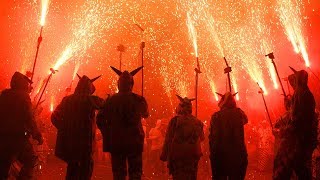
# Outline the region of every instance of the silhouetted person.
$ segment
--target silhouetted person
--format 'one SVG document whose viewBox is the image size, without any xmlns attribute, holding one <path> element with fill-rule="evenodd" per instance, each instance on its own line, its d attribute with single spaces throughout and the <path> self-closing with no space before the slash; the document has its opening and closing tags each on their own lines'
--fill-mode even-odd
<svg viewBox="0 0 320 180">
<path fill-rule="evenodd" d="M 118 86 L 119 92 L 107 98 L 104 108 L 99 113 L 97 119 L 98 126 L 103 136 L 103 144 L 105 152 L 110 152 L 111 156 L 113 179 L 118 180 L 125 180 L 127 175 L 127 168 L 129 172 L 129 180 L 137 180 L 141 179 L 142 173 L 142 155 L 145 135 L 142 126 L 141 119 L 149 117 L 148 107 L 145 98 L 132 92 L 132 90 L 134 83 L 133 77 L 142 67 L 139 68 L 131 72 L 126 71 L 122 72 L 113 67 L 111 68 L 119 75 Z M 128 168 L 126 167 L 128 162 Z"/>
<path fill-rule="evenodd" d="M 315 101 L 313 95 L 309 89 L 307 84 L 308 82 L 308 74 L 305 70 L 297 71 L 291 68 L 294 72 L 295 80 L 295 90 L 291 101 L 290 114 L 290 119 L 288 124 L 286 128 L 282 130 L 281 135 L 281 140 L 279 148 L 275 158 L 274 163 L 273 179 L 278 180 L 285 180 L 290 179 L 293 170 L 299 179 L 308 180 L 312 180 L 311 163 L 313 150 L 314 150 L 317 144 L 317 126 L 318 122 L 315 115 Z"/>
<path fill-rule="evenodd" d="M 212 171 L 212 180 L 244 180 L 248 163 L 247 154 L 244 137 L 244 126 L 248 121 L 246 114 L 242 110 L 236 106 L 236 102 L 233 95 L 229 92 L 224 95 L 218 94 L 222 97 L 218 105 L 220 108 L 219 112 L 214 113 L 211 119 L 209 132 L 210 156 L 211 165 Z"/>
<path fill-rule="evenodd" d="M 197 178 L 198 164 L 199 160 L 202 155 L 201 147 L 201 143 L 204 139 L 203 123 L 192 115 L 192 103 L 191 103 L 194 99 L 183 98 L 178 95 L 180 102 L 176 110 L 176 116 L 172 118 L 168 126 L 161 156 L 161 161 L 167 161 L 167 165 L 169 169 L 169 173 L 172 174 L 173 180 L 196 180 Z"/>
<path fill-rule="evenodd" d="M 18 72 L 13 75 L 10 85 L 12 87 L 1 92 L 0 99 L 0 179 L 3 180 L 8 178 L 8 172 L 13 161 L 18 160 L 22 164 L 22 168 L 17 179 L 32 179 L 33 175 L 33 170 L 35 166 L 37 158 L 32 145 L 29 141 L 30 136 L 41 144 L 43 143 L 43 139 L 34 119 L 31 101 L 29 95 L 31 88 L 30 84 L 32 83 L 26 76 Z"/>
<path fill-rule="evenodd" d="M 74 94 L 64 97 L 61 103 L 57 107 L 51 117 L 52 124 L 58 129 L 55 151 L 56 156 L 68 164 L 67 168 L 66 179 L 75 180 L 87 180 L 91 179 L 93 168 L 93 150 L 96 131 L 95 118 L 95 111 L 101 108 L 104 101 L 99 97 L 92 95 L 95 91 L 93 83 L 98 78 L 90 79 L 86 76 L 81 77 L 78 75 L 80 79 L 75 90 Z"/>
</svg>

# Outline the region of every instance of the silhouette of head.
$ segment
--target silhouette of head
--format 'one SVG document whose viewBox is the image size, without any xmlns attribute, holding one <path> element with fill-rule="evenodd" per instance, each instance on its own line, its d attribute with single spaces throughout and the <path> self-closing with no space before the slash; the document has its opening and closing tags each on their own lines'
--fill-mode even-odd
<svg viewBox="0 0 320 180">
<path fill-rule="evenodd" d="M 182 98 L 181 96 L 177 95 L 176 95 L 178 98 L 180 102 L 177 108 L 176 109 L 176 113 L 179 115 L 183 115 L 192 114 L 192 101 L 196 100 L 194 99 L 196 98 L 190 99 L 186 98 L 188 97 Z"/>
<path fill-rule="evenodd" d="M 228 108 L 232 108 L 236 107 L 236 102 L 234 96 L 238 93 L 232 94 L 229 92 L 228 92 L 223 95 L 219 93 L 215 93 L 218 94 L 221 98 L 218 104 L 218 106 L 221 108 L 219 109 Z"/>
<path fill-rule="evenodd" d="M 142 66 L 130 72 L 126 71 L 122 72 L 119 70 L 111 66 L 111 68 L 119 77 L 118 82 L 118 86 L 119 92 L 131 92 L 133 87 L 134 83 L 133 77 L 143 68 Z"/>
<path fill-rule="evenodd" d="M 308 73 L 304 70 L 302 70 L 298 71 L 293 68 L 289 66 L 292 71 L 294 72 L 295 82 L 295 86 L 296 88 L 307 87 L 308 85 Z"/>
<path fill-rule="evenodd" d="M 11 89 L 17 90 L 21 90 L 29 93 L 31 89 L 29 88 L 31 87 L 30 84 L 32 84 L 32 81 L 26 76 L 19 72 L 15 72 L 11 79 L 10 85 Z"/>
<path fill-rule="evenodd" d="M 79 79 L 79 81 L 75 90 L 75 94 L 90 94 L 90 95 L 94 93 L 95 91 L 96 90 L 94 84 L 93 86 L 93 82 L 100 78 L 101 76 L 101 75 L 95 78 L 91 79 L 89 78 L 85 75 L 81 77 L 81 76 L 77 74 L 77 75 Z"/>
</svg>

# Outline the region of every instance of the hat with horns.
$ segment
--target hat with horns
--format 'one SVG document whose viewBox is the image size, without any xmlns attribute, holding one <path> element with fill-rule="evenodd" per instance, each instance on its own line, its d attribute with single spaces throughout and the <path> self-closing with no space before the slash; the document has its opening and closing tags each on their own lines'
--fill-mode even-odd
<svg viewBox="0 0 320 180">
<path fill-rule="evenodd" d="M 191 114 L 192 112 L 192 101 L 196 100 L 195 99 L 195 98 L 190 99 L 186 97 L 184 98 L 180 97 L 182 96 L 176 95 L 178 98 L 180 102 L 176 110 L 176 113 L 180 115 Z"/>
<path fill-rule="evenodd" d="M 123 71 L 123 72 L 119 70 L 112 66 L 110 66 L 113 71 L 119 76 L 118 84 L 118 88 L 120 92 L 125 92 L 132 91 L 133 86 L 134 82 L 133 77 L 144 67 L 142 66 L 130 72 L 128 71 Z"/>
<path fill-rule="evenodd" d="M 94 84 L 93 86 L 93 82 L 94 82 L 102 76 L 100 75 L 98 76 L 92 79 L 91 79 L 87 76 L 85 75 L 81 77 L 78 73 L 77 76 L 79 79 L 78 85 L 77 86 L 75 90 L 75 93 L 86 93 L 93 94 L 95 91 L 96 90 Z"/>
<path fill-rule="evenodd" d="M 238 93 L 239 92 L 232 94 L 229 92 L 228 92 L 223 95 L 220 93 L 215 92 L 217 93 L 215 94 L 218 94 L 221 98 L 218 104 L 218 105 L 220 108 L 227 107 L 236 107 L 236 104 L 234 96 L 236 96 Z"/>
</svg>

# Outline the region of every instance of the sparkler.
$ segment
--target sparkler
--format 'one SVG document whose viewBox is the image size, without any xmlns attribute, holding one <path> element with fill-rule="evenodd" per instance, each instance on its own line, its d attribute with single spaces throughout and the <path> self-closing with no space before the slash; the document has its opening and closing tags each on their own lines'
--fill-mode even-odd
<svg viewBox="0 0 320 180">
<path fill-rule="evenodd" d="M 262 97 L 266 111 L 270 125 L 273 131 L 273 126 L 270 115 L 267 105 L 265 100 L 264 93 L 263 89 L 261 88 L 258 82 L 257 83 L 260 90 L 257 92 L 262 95 Z"/>
<path fill-rule="evenodd" d="M 274 60 L 275 58 L 273 53 L 273 52 L 266 55 L 265 56 L 270 58 L 276 72 L 279 82 L 281 86 L 282 91 L 285 98 L 287 97 L 286 93 L 283 86 L 281 79 L 279 75 L 277 67 Z"/>
<path fill-rule="evenodd" d="M 142 65 L 140 66 L 144 67 L 144 52 L 145 44 L 145 43 L 143 39 L 140 45 L 141 55 L 141 61 Z M 142 70 L 142 76 L 141 91 L 143 97 L 144 95 L 144 68 Z M 141 25 L 135 24 L 139 29 L 142 33 L 142 38 L 144 34 L 144 29 L 140 26 Z"/>
<path fill-rule="evenodd" d="M 224 69 L 224 73 L 227 74 L 228 82 L 229 91 L 231 94 L 232 90 L 232 86 L 231 83 L 230 72 L 232 72 L 232 69 L 229 65 L 225 57 L 224 56 L 224 60 L 227 67 Z"/>
<path fill-rule="evenodd" d="M 45 22 L 46 16 L 48 12 L 49 0 L 43 0 L 41 1 L 42 7 L 41 11 L 40 26 L 41 24 L 40 34 L 38 38 L 37 48 L 35 57 L 31 76 L 31 81 L 33 81 L 34 74 L 38 56 L 40 45 L 42 41 L 43 37 L 42 39 L 42 33 Z"/>
<path fill-rule="evenodd" d="M 300 53 L 303 57 L 306 67 L 310 67 L 310 63 L 306 49 L 305 41 L 304 40 L 302 30 L 301 12 L 300 7 L 301 3 L 300 1 L 282 0 L 278 0 L 278 6 L 279 16 L 282 24 L 285 29 L 286 33 L 286 34 L 288 38 L 292 44 L 296 53 Z"/>
<path fill-rule="evenodd" d="M 194 51 L 196 58 L 197 67 L 194 69 L 196 74 L 195 79 L 195 99 L 196 109 L 195 115 L 197 118 L 198 114 L 198 92 L 199 74 L 201 74 L 202 73 L 200 69 L 199 59 L 198 52 L 197 38 L 197 34 L 192 20 L 191 19 L 189 12 L 187 14 L 187 26 L 189 31 L 189 35 L 192 41 L 194 49 Z"/>
</svg>

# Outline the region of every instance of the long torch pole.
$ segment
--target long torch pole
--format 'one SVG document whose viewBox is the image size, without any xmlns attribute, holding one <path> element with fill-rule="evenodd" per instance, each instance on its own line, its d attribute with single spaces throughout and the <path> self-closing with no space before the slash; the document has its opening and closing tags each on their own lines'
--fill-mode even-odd
<svg viewBox="0 0 320 180">
<path fill-rule="evenodd" d="M 257 93 L 259 93 L 263 96 L 262 97 L 264 104 L 267 114 L 270 125 L 273 131 L 273 126 L 270 115 L 267 105 L 265 100 L 264 93 L 263 89 L 260 87 L 259 83 L 257 83 L 259 87 L 260 91 Z"/>
<path fill-rule="evenodd" d="M 51 72 L 48 78 L 42 91 L 38 101 L 36 105 L 35 109 L 37 109 L 41 101 L 43 95 L 47 87 L 47 86 L 53 75 L 54 74 L 56 74 L 54 73 L 58 71 L 54 70 L 51 68 L 50 70 Z"/>
<path fill-rule="evenodd" d="M 230 72 L 232 72 L 232 70 L 227 61 L 225 57 L 224 58 L 225 62 L 227 67 L 224 69 L 224 73 L 227 74 L 229 88 L 229 92 L 232 92 L 231 80 L 230 76 Z"/>
<path fill-rule="evenodd" d="M 281 86 L 282 91 L 284 96 L 287 97 L 283 84 L 279 75 L 279 73 L 276 65 L 274 60 L 275 58 L 273 54 L 273 53 L 274 52 L 270 53 L 264 56 L 266 56 L 270 58 L 273 65 L 278 78 L 278 80 Z"/>
<path fill-rule="evenodd" d="M 199 74 L 202 73 L 200 69 L 199 58 L 197 57 L 196 56 L 197 66 L 195 69 L 196 74 L 195 81 L 196 81 L 195 86 L 195 97 L 196 101 L 195 99 L 196 103 L 195 101 L 196 105 L 196 109 L 195 116 L 198 117 L 198 88 Z"/>
<path fill-rule="evenodd" d="M 38 36 L 38 41 L 36 53 L 33 66 L 31 77 L 31 81 L 33 81 L 35 70 L 36 65 L 39 51 L 40 45 L 42 41 L 42 36 L 43 26 L 41 26 L 40 33 L 39 38 Z"/>
<path fill-rule="evenodd" d="M 144 67 L 144 54 L 145 42 L 141 42 L 141 48 L 140 46 L 141 50 L 141 55 L 142 67 Z M 141 89 L 142 93 L 142 96 L 144 96 L 144 68 L 142 68 L 142 81 L 141 85 L 142 85 Z"/>
</svg>

